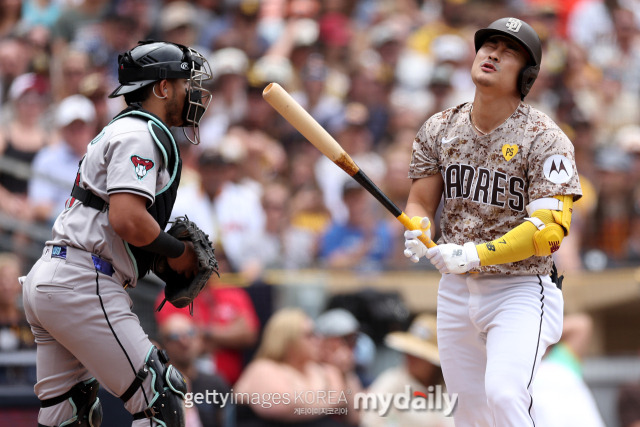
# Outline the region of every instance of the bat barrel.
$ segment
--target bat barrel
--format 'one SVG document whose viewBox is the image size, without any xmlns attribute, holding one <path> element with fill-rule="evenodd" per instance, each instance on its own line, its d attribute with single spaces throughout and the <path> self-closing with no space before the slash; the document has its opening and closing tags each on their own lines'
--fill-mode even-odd
<svg viewBox="0 0 640 427">
<path fill-rule="evenodd" d="M 360 169 L 334 138 L 286 91 L 282 87 L 276 83 L 270 83 L 263 91 L 263 98 L 277 111 L 309 141 L 327 157 L 352 177 Z"/>
<path fill-rule="evenodd" d="M 289 94 L 277 83 L 270 83 L 263 91 L 263 98 L 295 128 L 328 158 L 352 177 L 372 195 L 407 228 L 412 229 L 413 227 L 410 220 L 368 177 L 357 165 L 349 155 L 331 135 Z M 434 244 L 424 235 L 419 239 L 431 248 Z"/>
</svg>

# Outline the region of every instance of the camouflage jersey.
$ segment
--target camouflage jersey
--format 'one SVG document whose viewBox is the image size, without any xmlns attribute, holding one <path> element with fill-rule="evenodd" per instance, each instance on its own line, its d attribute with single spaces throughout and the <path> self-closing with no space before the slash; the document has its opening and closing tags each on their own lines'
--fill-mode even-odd
<svg viewBox="0 0 640 427">
<path fill-rule="evenodd" d="M 575 201 L 582 196 L 575 162 L 574 149 L 569 139 L 548 116 L 522 102 L 516 110 L 502 125 L 485 135 L 479 135 L 474 130 L 470 118 L 472 103 L 465 103 L 436 114 L 426 121 L 415 138 L 408 177 L 414 179 L 441 173 L 444 181 L 444 202 L 441 221 L 442 236 L 437 243 L 452 243 L 460 245 L 470 241 L 479 244 L 498 238 L 522 223 L 527 216 L 526 206 L 534 200 L 559 195 L 573 195 Z M 552 267 L 552 256 L 532 257 L 518 262 L 479 267 L 474 272 L 514 275 L 549 274 Z"/>
</svg>

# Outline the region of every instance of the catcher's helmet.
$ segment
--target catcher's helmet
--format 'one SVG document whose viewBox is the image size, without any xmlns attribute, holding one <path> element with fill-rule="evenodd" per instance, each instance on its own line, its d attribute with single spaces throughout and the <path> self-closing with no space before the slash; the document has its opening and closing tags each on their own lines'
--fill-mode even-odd
<svg viewBox="0 0 640 427">
<path fill-rule="evenodd" d="M 108 97 L 113 98 L 136 90 L 161 79 L 184 78 L 189 79 L 191 75 L 192 63 L 188 48 L 176 44 L 164 42 L 141 42 L 138 46 L 118 56 L 118 78 L 120 86 L 111 93 Z"/>
<path fill-rule="evenodd" d="M 516 18 L 508 17 L 496 20 L 486 28 L 478 30 L 475 34 L 474 40 L 476 53 L 490 36 L 497 35 L 505 36 L 513 39 L 520 43 L 530 55 L 529 64 L 523 68 L 520 74 L 518 84 L 522 100 L 527 95 L 536 79 L 538 75 L 542 58 L 542 48 L 540 38 L 534 29 L 527 23 Z"/>
<path fill-rule="evenodd" d="M 211 100 L 211 93 L 202 86 L 205 81 L 212 79 L 211 69 L 207 60 L 194 49 L 178 44 L 166 42 L 144 41 L 118 57 L 118 78 L 120 86 L 108 96 L 112 98 L 132 92 L 160 80 L 167 79 L 189 79 L 189 85 L 188 93 L 183 112 L 184 126 L 192 125 L 194 133 L 193 137 L 184 133 L 190 141 L 195 144 L 199 143 L 199 136 L 198 131 L 199 123 Z"/>
</svg>

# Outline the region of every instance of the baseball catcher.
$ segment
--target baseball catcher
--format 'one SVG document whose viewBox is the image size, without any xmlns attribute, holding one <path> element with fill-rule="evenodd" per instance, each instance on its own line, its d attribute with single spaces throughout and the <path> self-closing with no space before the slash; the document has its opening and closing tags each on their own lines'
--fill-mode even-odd
<svg viewBox="0 0 640 427">
<path fill-rule="evenodd" d="M 193 301 L 204 287 L 210 277 L 215 272 L 219 277 L 218 264 L 214 254 L 214 249 L 207 235 L 193 222 L 184 216 L 176 218 L 168 232 L 168 234 L 182 241 L 188 241 L 192 243 L 198 260 L 198 271 L 194 277 L 189 277 L 173 270 L 169 264 L 166 256 L 158 255 L 153 266 L 153 272 L 165 282 L 165 297 L 157 310 L 161 310 L 167 301 L 178 308 L 189 306 L 192 314 L 193 306 Z"/>
<path fill-rule="evenodd" d="M 212 97 L 205 84 L 212 76 L 208 61 L 194 49 L 174 43 L 147 41 L 120 55 L 117 63 L 120 86 L 110 94 L 111 98 L 123 95 L 127 106 L 88 144 L 65 208 L 53 224 L 52 239 L 46 242 L 42 256 L 23 280 L 23 296 L 26 315 L 38 344 L 36 393 L 41 402 L 38 426 L 59 426 L 98 427 L 103 419 L 98 391 L 99 385 L 122 400 L 126 409 L 133 415 L 133 426 L 184 427 L 186 380 L 168 361 L 165 353 L 154 346 L 131 310 L 131 300 L 126 289 L 136 287 L 137 281 L 153 270 L 166 281 L 166 300 L 179 307 L 189 306 L 217 267 L 212 246 L 207 236 L 187 218 L 179 218 L 166 233 L 181 177 L 182 159 L 170 127 L 190 128 L 185 134 L 192 144 L 199 143 L 199 123 Z"/>
</svg>

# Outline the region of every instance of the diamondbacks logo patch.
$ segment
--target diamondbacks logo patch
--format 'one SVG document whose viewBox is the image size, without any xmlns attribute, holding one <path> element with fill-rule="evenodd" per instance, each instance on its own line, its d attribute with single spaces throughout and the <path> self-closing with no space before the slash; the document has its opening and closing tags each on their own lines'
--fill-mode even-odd
<svg viewBox="0 0 640 427">
<path fill-rule="evenodd" d="M 556 184 L 562 184 L 568 182 L 572 177 L 574 173 L 573 167 L 569 159 L 562 155 L 552 155 L 546 159 L 543 168 L 543 172 L 546 179 Z"/>
<path fill-rule="evenodd" d="M 145 177 L 148 171 L 154 167 L 153 161 L 141 157 L 136 155 L 134 155 L 130 158 L 133 164 L 135 172 L 138 179 L 141 180 Z"/>
</svg>

